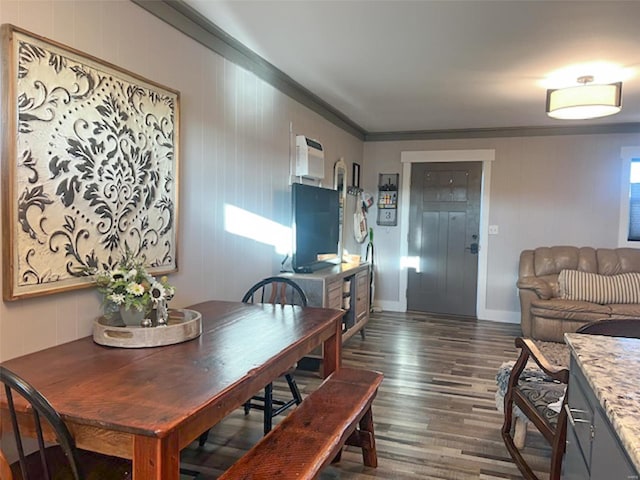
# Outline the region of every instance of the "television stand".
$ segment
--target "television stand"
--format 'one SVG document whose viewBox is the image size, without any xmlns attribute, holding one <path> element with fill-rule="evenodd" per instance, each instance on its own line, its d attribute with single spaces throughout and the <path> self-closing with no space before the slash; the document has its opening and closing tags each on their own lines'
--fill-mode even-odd
<svg viewBox="0 0 640 480">
<path fill-rule="evenodd" d="M 312 306 L 344 310 L 342 342 L 346 341 L 358 332 L 365 338 L 364 328 L 369 319 L 370 305 L 370 267 L 369 263 L 355 264 L 344 264 L 334 265 L 309 273 L 284 273 L 279 275 L 294 280 L 302 289 L 307 297 L 308 305 Z M 322 351 L 317 351 L 306 357 L 298 365 L 303 368 L 305 364 L 316 364 L 315 371 L 321 359 Z"/>
<path fill-rule="evenodd" d="M 311 273 L 331 267 L 335 265 L 329 262 L 320 261 L 312 264 L 298 267 L 293 270 L 297 273 Z"/>
</svg>

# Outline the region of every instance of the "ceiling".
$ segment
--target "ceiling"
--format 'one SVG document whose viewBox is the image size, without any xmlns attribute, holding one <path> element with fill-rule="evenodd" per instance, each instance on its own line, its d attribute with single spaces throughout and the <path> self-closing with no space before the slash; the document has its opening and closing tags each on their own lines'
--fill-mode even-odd
<svg viewBox="0 0 640 480">
<path fill-rule="evenodd" d="M 295 1 L 255 0 L 184 0 L 187 4 L 231 36 L 314 94 L 368 133 L 399 132 L 616 124 L 640 122 L 640 1 L 472 0 L 419 1 L 377 0 L 360 1 L 300 0 Z M 579 75 L 594 75 L 597 83 L 623 80 L 623 110 L 616 115 L 594 120 L 571 121 L 550 119 L 545 112 L 546 87 L 575 82 Z M 564 79 L 549 81 L 549 76 L 560 69 L 592 62 L 607 62 L 607 68 L 573 68 Z"/>
</svg>

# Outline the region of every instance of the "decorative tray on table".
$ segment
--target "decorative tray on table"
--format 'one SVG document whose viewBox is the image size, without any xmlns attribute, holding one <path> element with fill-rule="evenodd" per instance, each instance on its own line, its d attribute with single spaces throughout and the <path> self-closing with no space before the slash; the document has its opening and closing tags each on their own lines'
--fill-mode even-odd
<svg viewBox="0 0 640 480">
<path fill-rule="evenodd" d="M 145 327 L 141 326 L 126 326 L 122 321 L 118 313 L 108 317 L 102 316 L 95 320 L 93 328 L 93 338 L 95 342 L 102 345 L 126 348 L 138 348 L 162 346 L 180 343 L 200 336 L 202 332 L 202 317 L 200 312 L 187 309 L 168 309 L 168 319 L 166 325 Z"/>
</svg>

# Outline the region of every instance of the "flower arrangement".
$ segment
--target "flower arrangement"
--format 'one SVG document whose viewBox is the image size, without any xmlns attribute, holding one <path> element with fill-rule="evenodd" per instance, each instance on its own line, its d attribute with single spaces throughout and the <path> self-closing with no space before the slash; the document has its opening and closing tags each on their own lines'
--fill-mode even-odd
<svg viewBox="0 0 640 480">
<path fill-rule="evenodd" d="M 104 294 L 105 311 L 123 307 L 130 310 L 135 310 L 147 313 L 160 301 L 169 301 L 175 295 L 175 288 L 169 284 L 166 275 L 157 280 L 149 274 L 142 263 L 134 258 L 132 252 L 127 251 L 114 270 L 94 271 L 94 280 L 100 293 Z"/>
</svg>

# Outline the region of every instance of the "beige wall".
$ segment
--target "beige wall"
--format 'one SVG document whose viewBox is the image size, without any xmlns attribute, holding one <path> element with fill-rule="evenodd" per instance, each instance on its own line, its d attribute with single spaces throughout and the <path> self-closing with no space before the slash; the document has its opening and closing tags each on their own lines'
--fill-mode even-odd
<svg viewBox="0 0 640 480">
<path fill-rule="evenodd" d="M 517 276 L 518 258 L 521 250 L 546 245 L 589 245 L 599 247 L 616 247 L 618 240 L 619 207 L 621 191 L 621 147 L 640 143 L 639 135 L 593 135 L 389 142 L 371 142 L 365 144 L 364 187 L 375 192 L 378 173 L 402 173 L 400 157 L 402 151 L 469 149 L 495 149 L 495 159 L 492 163 L 489 204 L 489 225 L 499 225 L 499 234 L 488 236 L 488 243 L 480 248 L 487 248 L 486 303 L 486 319 L 510 321 L 519 320 L 519 306 L 515 284 Z M 400 227 L 379 227 L 375 226 L 376 261 L 378 274 L 376 278 L 376 302 L 389 309 L 398 304 L 400 276 L 407 273 L 399 270 Z M 370 216 L 375 219 L 375 207 Z M 408 207 L 400 204 L 399 209 Z"/>
<path fill-rule="evenodd" d="M 342 155 L 350 165 L 354 161 L 362 163 L 363 142 L 334 126 L 257 78 L 201 46 L 128 1 L 12 1 L 0 0 L 0 22 L 9 23 L 71 46 L 177 90 L 181 91 L 181 147 L 179 272 L 170 276 L 178 292 L 171 306 L 178 307 L 212 298 L 236 301 L 255 280 L 277 272 L 282 257 L 271 246 L 224 232 L 224 205 L 229 204 L 286 225 L 290 223 L 289 151 L 291 122 L 293 131 L 319 140 L 325 148 L 326 185 L 332 184 L 332 164 Z M 92 289 L 0 303 L 0 361 L 91 334 L 92 320 L 100 314 L 100 298 Z M 346 235 L 351 238 L 351 224 Z"/>
<path fill-rule="evenodd" d="M 616 246 L 620 189 L 620 147 L 640 143 L 637 135 L 605 135 L 362 143 L 250 74 L 196 43 L 128 1 L 0 1 L 0 22 L 13 24 L 71 46 L 181 91 L 181 155 L 179 272 L 170 277 L 179 290 L 172 306 L 179 307 L 210 298 L 236 300 L 255 279 L 277 272 L 281 258 L 272 247 L 224 232 L 224 204 L 233 205 L 283 224 L 289 224 L 289 128 L 322 141 L 326 151 L 327 185 L 334 161 L 343 155 L 350 166 L 354 160 L 362 164 L 362 186 L 375 193 L 378 173 L 402 173 L 401 151 L 463 149 L 495 149 L 497 155 L 492 167 L 489 223 L 500 227 L 500 235 L 487 237 L 486 308 L 490 319 L 517 319 L 519 310 L 515 286 L 518 256 L 521 249 L 554 244 Z M 100 313 L 100 299 L 92 289 L 0 304 L 0 361 L 90 334 L 92 321 Z M 399 301 L 399 263 L 400 227 L 376 227 L 376 207 L 370 210 L 369 225 L 375 228 L 376 260 L 376 303 L 393 308 Z M 346 214 L 348 247 L 352 252 L 364 254 L 363 247 L 352 242 L 352 213 L 354 198 L 350 196 Z"/>
</svg>

